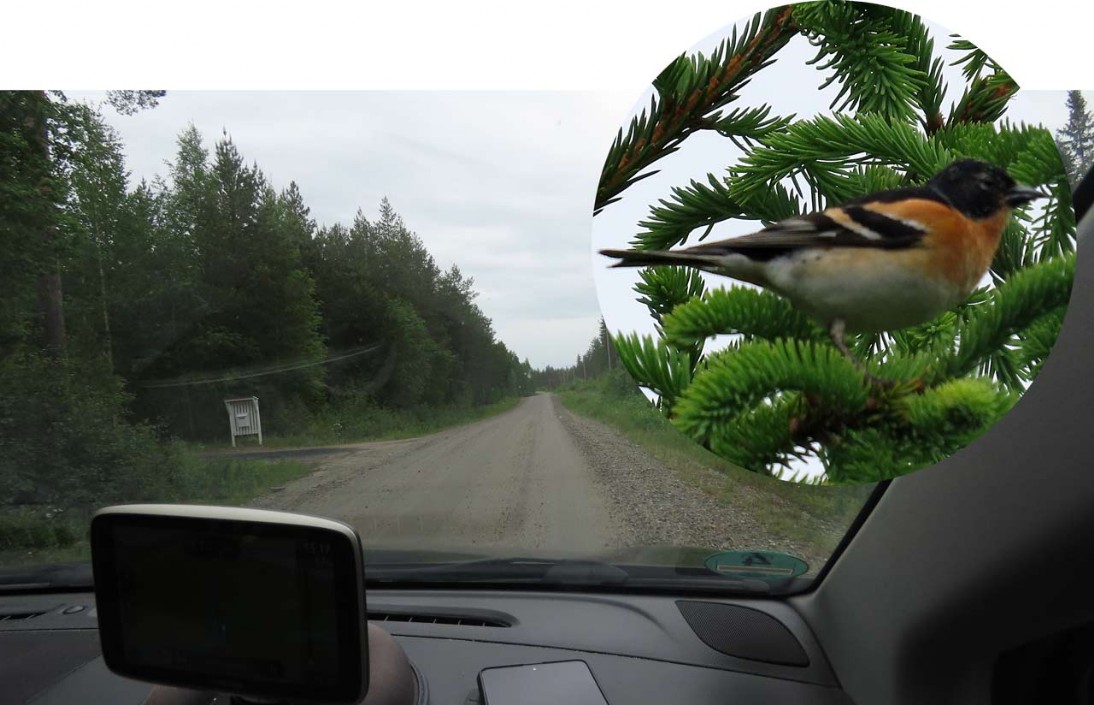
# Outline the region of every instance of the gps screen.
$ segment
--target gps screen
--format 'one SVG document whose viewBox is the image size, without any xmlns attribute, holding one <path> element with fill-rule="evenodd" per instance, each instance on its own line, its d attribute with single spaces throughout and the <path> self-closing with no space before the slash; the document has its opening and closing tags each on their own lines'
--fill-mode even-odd
<svg viewBox="0 0 1094 705">
<path fill-rule="evenodd" d="M 333 683 L 337 675 L 337 633 L 333 568 L 330 543 L 249 536 L 188 535 L 177 531 L 118 526 L 114 530 L 115 545 L 120 549 L 118 566 L 120 619 L 127 661 L 153 667 L 192 668 L 229 677 L 253 675 L 272 681 Z"/>
<path fill-rule="evenodd" d="M 181 683 L 243 694 L 281 693 L 315 697 L 345 690 L 348 666 L 360 661 L 360 654 L 346 654 L 359 609 L 353 609 L 354 595 L 346 589 L 347 562 L 352 571 L 353 560 L 335 533 L 307 527 L 268 526 L 228 521 L 118 516 L 108 523 L 98 545 L 109 546 L 99 560 L 111 584 L 95 588 L 105 596 L 100 617 L 108 663 L 121 672 L 157 682 Z"/>
</svg>

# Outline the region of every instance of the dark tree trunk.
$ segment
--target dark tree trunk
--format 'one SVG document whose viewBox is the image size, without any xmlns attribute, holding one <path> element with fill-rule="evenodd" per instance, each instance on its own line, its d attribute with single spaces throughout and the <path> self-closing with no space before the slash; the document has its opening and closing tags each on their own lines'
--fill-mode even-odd
<svg viewBox="0 0 1094 705">
<path fill-rule="evenodd" d="M 63 354 L 65 345 L 65 323 L 63 305 L 62 285 L 60 272 L 55 269 L 45 272 L 40 276 L 38 284 L 38 300 L 41 319 L 41 346 L 46 353 L 53 357 L 59 357 Z"/>
<path fill-rule="evenodd" d="M 65 327 L 62 284 L 59 260 L 55 256 L 47 258 L 47 263 L 38 280 L 38 303 L 40 326 L 40 345 L 45 352 L 52 357 L 58 358 L 63 355 L 65 344 Z M 48 163 L 51 158 L 49 146 L 49 129 L 47 113 L 50 101 L 43 90 L 36 97 L 37 109 L 30 117 L 35 123 L 34 133 L 39 137 L 39 144 L 44 160 Z M 57 232 L 53 222 L 43 225 L 42 236 L 46 252 L 55 251 Z M 51 201 L 55 198 L 48 173 L 38 188 L 44 200 Z"/>
</svg>

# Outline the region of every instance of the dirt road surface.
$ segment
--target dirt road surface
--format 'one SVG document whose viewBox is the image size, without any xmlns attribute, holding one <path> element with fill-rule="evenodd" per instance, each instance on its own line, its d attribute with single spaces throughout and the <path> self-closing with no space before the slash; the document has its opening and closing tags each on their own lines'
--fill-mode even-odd
<svg viewBox="0 0 1094 705">
<path fill-rule="evenodd" d="M 562 407 L 548 394 L 524 399 L 515 409 L 480 422 L 415 439 L 346 446 L 324 462 L 318 471 L 259 501 L 257 505 L 337 518 L 355 526 L 367 543 L 395 548 L 467 549 L 516 546 L 533 549 L 561 549 L 576 553 L 591 553 L 628 542 L 607 508 L 606 488 L 599 482 L 558 417 Z"/>
<path fill-rule="evenodd" d="M 739 486 L 731 504 L 715 499 L 716 490 L 732 480 L 712 469 L 687 481 L 610 427 L 568 412 L 554 395 L 542 394 L 522 400 L 515 409 L 479 422 L 419 438 L 318 449 L 260 451 L 263 458 L 308 457 L 319 469 L 255 502 L 254 506 L 287 510 L 340 519 L 356 526 L 366 544 L 383 548 L 496 553 L 498 548 L 510 555 L 588 556 L 625 555 L 640 562 L 674 563 L 693 555 L 733 549 L 782 551 L 804 558 L 815 572 L 830 552 L 768 528 L 771 516 L 788 511 L 777 497 Z M 841 536 L 851 515 L 838 520 L 819 522 L 815 531 Z"/>
</svg>

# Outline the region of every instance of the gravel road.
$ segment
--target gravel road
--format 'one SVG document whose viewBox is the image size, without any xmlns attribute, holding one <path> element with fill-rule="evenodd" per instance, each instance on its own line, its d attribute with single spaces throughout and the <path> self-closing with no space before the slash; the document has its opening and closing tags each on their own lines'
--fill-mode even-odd
<svg viewBox="0 0 1094 705">
<path fill-rule="evenodd" d="M 546 394 L 524 399 L 517 408 L 480 422 L 413 439 L 362 444 L 341 448 L 339 454 L 322 463 L 320 469 L 258 502 L 259 506 L 292 510 L 340 519 L 355 526 L 366 542 L 393 548 L 461 549 L 501 547 L 559 550 L 586 555 L 627 543 L 625 531 L 611 519 L 605 488 L 597 483 L 581 452 L 558 419 L 555 400 Z"/>
<path fill-rule="evenodd" d="M 706 548 L 767 548 L 794 552 L 816 565 L 802 549 L 770 538 L 755 519 L 756 507 L 726 507 L 702 490 L 682 480 L 620 434 L 599 423 L 571 414 L 553 395 L 541 394 L 525 399 L 514 409 L 486 420 L 415 439 L 358 444 L 339 448 L 318 461 L 320 469 L 255 502 L 255 506 L 289 510 L 341 519 L 355 526 L 367 543 L 393 548 L 468 549 L 512 548 L 543 549 L 555 555 L 586 555 L 639 546 L 698 546 Z"/>
</svg>

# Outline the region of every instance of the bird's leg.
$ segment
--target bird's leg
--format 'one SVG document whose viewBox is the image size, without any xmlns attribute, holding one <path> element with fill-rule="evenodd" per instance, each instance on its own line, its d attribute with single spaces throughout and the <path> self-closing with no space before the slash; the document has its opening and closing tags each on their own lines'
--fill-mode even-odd
<svg viewBox="0 0 1094 705">
<path fill-rule="evenodd" d="M 852 363 L 856 368 L 863 373 L 867 381 L 874 385 L 886 387 L 892 387 L 896 385 L 894 381 L 884 379 L 877 377 L 869 372 L 864 364 L 850 351 L 845 342 L 846 323 L 843 319 L 837 318 L 832 321 L 829 327 L 828 333 L 833 343 Z"/>
<path fill-rule="evenodd" d="M 840 318 L 836 318 L 831 323 L 828 331 L 830 338 L 833 343 L 841 352 L 845 356 L 853 363 L 856 368 L 865 373 L 867 372 L 865 365 L 859 360 L 855 356 L 846 345 L 845 338 L 846 324 L 844 320 Z"/>
</svg>

